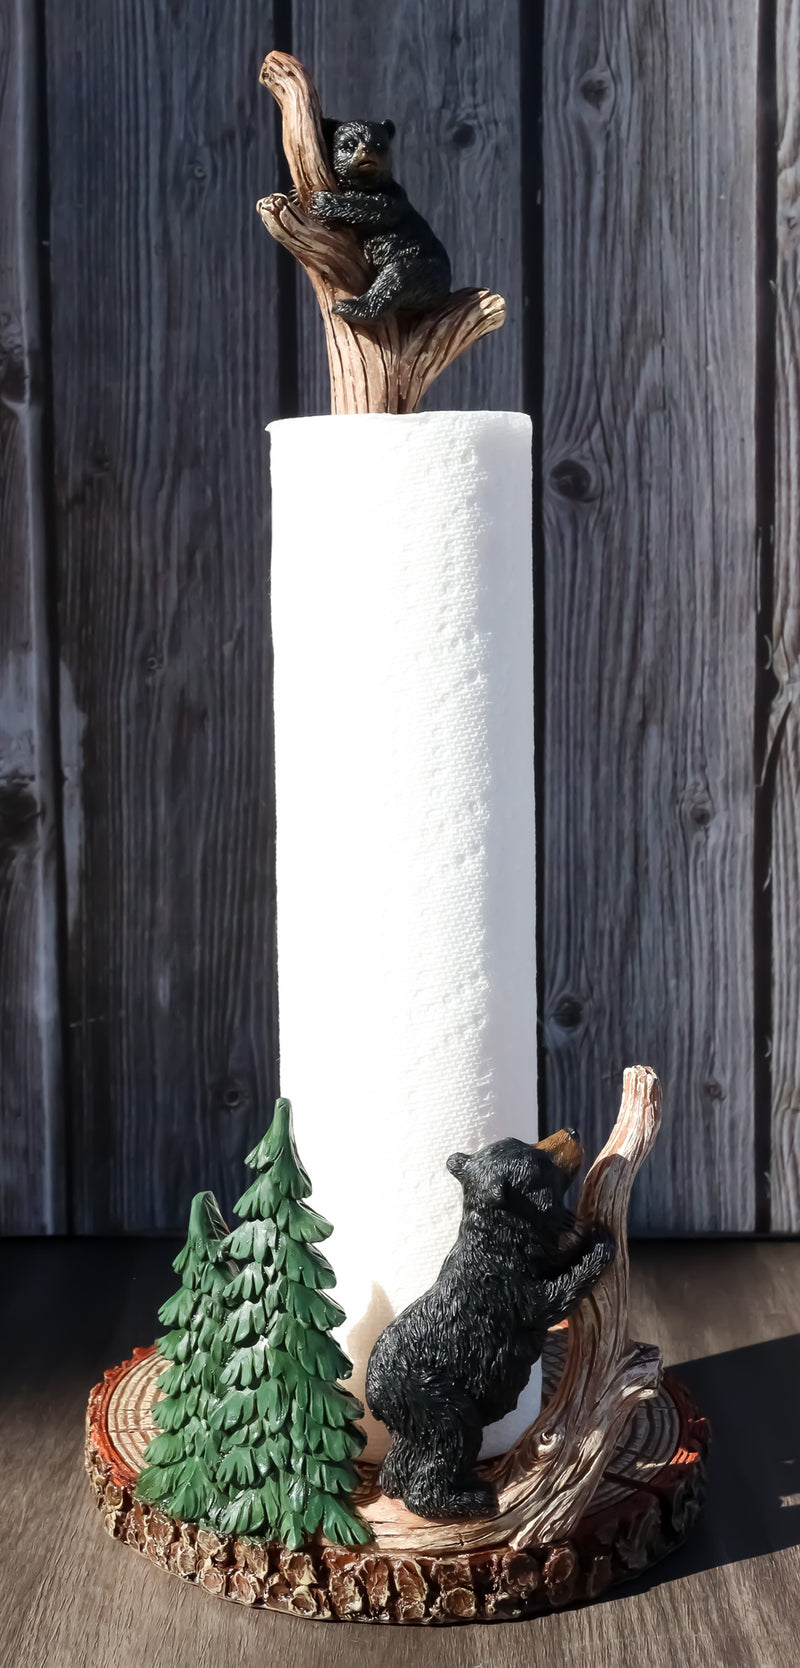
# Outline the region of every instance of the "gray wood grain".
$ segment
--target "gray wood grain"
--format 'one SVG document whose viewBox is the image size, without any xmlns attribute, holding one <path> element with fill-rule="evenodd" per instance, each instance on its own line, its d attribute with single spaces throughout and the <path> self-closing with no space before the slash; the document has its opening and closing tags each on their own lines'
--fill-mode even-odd
<svg viewBox="0 0 800 1668">
<path fill-rule="evenodd" d="M 241 1154 L 269 1117 L 275 1070 L 267 447 L 262 430 L 293 382 L 293 341 L 274 247 L 253 213 L 255 200 L 279 182 L 272 103 L 256 76 L 280 20 L 254 0 L 179 8 L 170 0 L 44 0 L 51 177 L 57 596 L 48 595 L 43 365 L 36 239 L 43 59 L 34 6 L 0 0 L 0 1019 L 0 1232 L 54 1231 L 73 1214 L 80 1231 L 181 1227 L 191 1190 L 211 1183 L 228 1203 L 241 1178 Z M 661 1073 L 671 1120 L 635 1195 L 634 1222 L 647 1231 L 750 1230 L 754 1220 L 752 884 L 755 494 L 757 19 L 747 0 L 734 0 L 725 23 L 695 8 L 565 3 L 544 9 L 546 559 L 537 604 L 544 610 L 542 818 L 547 1123 L 579 1122 L 590 1147 L 601 1141 L 616 1108 L 623 1065 L 642 1058 Z M 479 282 L 506 294 L 509 322 L 436 383 L 429 406 L 520 406 L 523 402 L 522 308 L 533 279 L 522 233 L 522 157 L 530 152 L 537 88 L 520 86 L 517 0 L 330 6 L 309 0 L 294 10 L 292 48 L 313 68 L 327 113 L 393 117 L 399 177 L 450 247 L 457 284 Z M 779 124 L 774 669 L 779 685 L 772 715 L 772 1227 L 800 1229 L 800 973 L 795 934 L 800 892 L 798 666 L 800 659 L 799 12 L 796 0 L 776 9 Z M 297 377 L 301 411 L 328 410 L 328 379 L 317 305 L 299 272 Z M 67 1012 L 69 1124 L 65 1139 L 59 1011 L 59 801 L 63 815 L 69 935 Z M 59 734 L 53 735 L 48 628 L 53 603 L 61 656 Z M 75 1179 L 67 1201 L 65 1150 Z"/>
<path fill-rule="evenodd" d="M 57 948 L 56 835 L 51 731 L 42 430 L 45 394 L 36 219 L 36 186 L 39 163 L 38 108 L 39 47 L 34 9 L 20 0 L 0 0 L 0 1033 L 0 1232 L 29 1233 L 64 1230 L 66 1215 Z"/>
<path fill-rule="evenodd" d="M 776 482 L 774 532 L 774 609 L 772 669 L 779 683 L 771 719 L 772 767 L 775 773 L 772 837 L 772 945 L 773 951 L 772 1066 L 773 1115 L 772 1226 L 778 1232 L 800 1232 L 800 956 L 798 952 L 798 922 L 800 918 L 800 576 L 800 210 L 800 3 L 787 0 L 777 8 L 778 131 L 777 190 Z"/>
<path fill-rule="evenodd" d="M 279 1662 L 289 1668 L 477 1668 L 564 1667 L 647 1668 L 785 1668 L 795 1661 L 800 1528 L 797 1504 L 782 1505 L 800 1490 L 795 1388 L 800 1367 L 800 1247 L 795 1244 L 632 1247 L 632 1323 L 635 1336 L 659 1342 L 711 1419 L 715 1436 L 706 1512 L 687 1546 L 644 1579 L 599 1604 L 527 1622 L 429 1631 L 309 1623 L 238 1607 L 196 1591 L 105 1536 L 82 1470 L 82 1422 L 88 1390 L 104 1369 L 152 1334 L 155 1307 L 170 1289 L 172 1245 L 76 1241 L 0 1247 L 0 1326 L 7 1345 L 1 1369 L 5 1419 L 0 1469 L 5 1524 L 0 1657 L 17 1668 L 132 1668 L 162 1663 L 172 1668 L 223 1668 Z M 51 1325 L 41 1327 L 41 1293 L 46 1292 Z"/>
<path fill-rule="evenodd" d="M 273 119 L 256 78 L 272 29 L 270 6 L 256 0 L 177 7 L 168 0 L 47 0 L 59 629 L 76 708 L 68 751 L 69 1019 L 75 1224 L 82 1232 L 151 1230 L 182 1226 L 192 1191 L 212 1185 L 228 1206 L 241 1179 L 242 1154 L 269 1118 L 275 1088 L 271 732 L 268 590 L 268 460 L 264 424 L 277 413 L 275 255 L 254 208 L 275 174 Z"/>
<path fill-rule="evenodd" d="M 312 0 L 295 9 L 293 51 L 313 71 L 325 114 L 340 119 L 393 119 L 398 130 L 394 145 L 395 171 L 416 207 L 427 217 L 451 254 L 455 288 L 475 285 L 497 291 L 507 299 L 507 322 L 501 332 L 477 344 L 439 378 L 422 403 L 424 409 L 521 408 L 523 278 L 520 200 L 520 99 L 518 65 L 518 8 L 515 0 L 454 0 L 446 7 L 407 0 L 380 7 L 368 0 L 348 0 L 346 7 Z M 298 354 L 300 411 L 304 414 L 330 411 L 330 391 L 324 340 L 317 306 L 305 275 L 298 274 Z"/>
<path fill-rule="evenodd" d="M 734 0 L 721 31 L 717 16 L 682 1 L 670 8 L 568 2 L 546 8 L 544 49 L 545 313 L 544 476 L 546 647 L 544 890 L 544 1011 L 548 1124 L 578 1123 L 594 1148 L 610 1123 L 625 1063 L 644 1061 L 662 1077 L 668 1116 L 660 1148 L 634 1195 L 633 1223 L 650 1231 L 748 1230 L 753 1224 L 752 718 L 755 638 L 754 498 L 756 11 L 747 0 Z"/>
</svg>

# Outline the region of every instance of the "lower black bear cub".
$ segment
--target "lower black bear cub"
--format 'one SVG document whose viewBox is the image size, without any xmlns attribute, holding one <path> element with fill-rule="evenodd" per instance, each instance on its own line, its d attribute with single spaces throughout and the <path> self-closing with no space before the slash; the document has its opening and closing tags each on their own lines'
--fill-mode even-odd
<svg viewBox="0 0 800 1668">
<path fill-rule="evenodd" d="M 393 1320 L 376 1341 L 367 1366 L 366 1395 L 371 1412 L 386 1424 L 394 1438 L 379 1475 L 385 1494 L 402 1497 L 409 1510 L 428 1518 L 481 1516 L 496 1508 L 496 1494 L 475 1472 L 484 1428 L 514 1409 L 542 1350 L 547 1330 L 574 1311 L 615 1257 L 615 1240 L 604 1228 L 580 1230 L 567 1253 L 561 1249 L 561 1237 L 574 1220 L 563 1204 L 564 1194 L 581 1162 L 582 1148 L 575 1130 L 564 1130 L 535 1145 L 511 1138 L 487 1146 L 471 1156 L 456 1152 L 446 1162 L 465 1192 L 459 1238 L 445 1260 L 434 1285 Z"/>
<path fill-rule="evenodd" d="M 390 144 L 395 130 L 392 122 L 338 122 L 325 118 L 323 129 L 339 191 L 316 191 L 311 198 L 311 211 L 322 223 L 348 225 L 357 232 L 365 257 L 377 276 L 363 295 L 338 302 L 332 311 L 352 321 L 377 322 L 400 311 L 423 312 L 445 301 L 450 292 L 451 272 L 448 254 L 423 217 L 412 207 L 403 188 L 393 179 Z"/>
</svg>

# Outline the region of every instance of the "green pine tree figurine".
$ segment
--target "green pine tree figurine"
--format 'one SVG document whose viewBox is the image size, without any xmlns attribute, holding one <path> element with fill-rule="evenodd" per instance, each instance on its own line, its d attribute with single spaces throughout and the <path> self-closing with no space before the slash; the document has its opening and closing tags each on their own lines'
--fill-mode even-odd
<svg viewBox="0 0 800 1668">
<path fill-rule="evenodd" d="M 228 1230 L 212 1192 L 197 1193 L 191 1204 L 187 1242 L 172 1266 L 182 1277 L 181 1289 L 159 1309 L 160 1322 L 171 1329 L 158 1343 L 158 1350 L 169 1364 L 157 1380 L 164 1397 L 153 1405 L 153 1419 L 160 1432 L 148 1444 L 136 1491 L 141 1499 L 180 1519 L 209 1524 L 223 1498 L 214 1480 L 218 1461 L 217 1440 L 209 1428 L 208 1417 L 214 1406 L 221 1324 L 226 1312 L 223 1303 L 224 1288 L 237 1272 L 225 1249 Z"/>
<path fill-rule="evenodd" d="M 243 1221 L 229 1236 L 225 1249 L 244 1266 L 225 1294 L 230 1313 L 223 1330 L 218 1405 L 211 1415 L 211 1426 L 219 1435 L 221 1453 L 215 1479 L 228 1500 L 214 1518 L 220 1532 L 266 1540 L 279 1539 L 289 1548 L 299 1548 L 320 1526 L 329 1540 L 350 1546 L 370 1540 L 372 1531 L 355 1512 L 349 1498 L 358 1480 L 353 1462 L 366 1440 L 354 1422 L 364 1414 L 360 1402 L 336 1382 L 351 1375 L 352 1364 L 328 1332 L 345 1319 L 342 1309 L 324 1290 L 336 1284 L 333 1269 L 314 1243 L 330 1235 L 332 1226 L 303 1202 L 312 1186 L 295 1149 L 290 1101 L 278 1099 L 271 1128 L 246 1161 L 258 1175 L 234 1208 Z"/>
</svg>

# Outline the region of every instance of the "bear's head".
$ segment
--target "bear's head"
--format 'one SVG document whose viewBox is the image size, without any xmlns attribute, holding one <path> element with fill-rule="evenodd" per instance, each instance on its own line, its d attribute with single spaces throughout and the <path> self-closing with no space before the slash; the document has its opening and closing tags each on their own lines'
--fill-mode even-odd
<svg viewBox="0 0 800 1668">
<path fill-rule="evenodd" d="M 584 1149 L 575 1129 L 564 1129 L 538 1143 L 528 1143 L 511 1137 L 488 1145 L 473 1154 L 455 1153 L 447 1159 L 447 1168 L 463 1186 L 465 1210 L 480 1211 L 500 1208 L 510 1214 L 538 1224 L 553 1218 L 563 1219 L 563 1196 L 581 1164 Z"/>
<path fill-rule="evenodd" d="M 352 190 L 379 190 L 392 179 L 391 141 L 396 131 L 391 120 L 380 123 L 355 121 L 343 123 L 324 117 L 322 127 L 334 173 L 341 188 Z"/>
</svg>

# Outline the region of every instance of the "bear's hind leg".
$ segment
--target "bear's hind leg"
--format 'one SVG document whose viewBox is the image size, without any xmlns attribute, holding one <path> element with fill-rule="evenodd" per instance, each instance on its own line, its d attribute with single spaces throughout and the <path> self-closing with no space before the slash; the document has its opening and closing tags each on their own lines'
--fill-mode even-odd
<svg viewBox="0 0 800 1668">
<path fill-rule="evenodd" d="M 415 1461 L 415 1445 L 407 1438 L 394 1436 L 391 1447 L 385 1457 L 380 1468 L 379 1479 L 380 1486 L 385 1495 L 390 1498 L 401 1498 L 409 1484 L 414 1471 Z"/>
<path fill-rule="evenodd" d="M 402 274 L 397 267 L 390 264 L 381 271 L 364 294 L 337 302 L 332 309 L 333 313 L 352 322 L 376 322 L 393 315 L 401 303 L 403 284 Z"/>
<path fill-rule="evenodd" d="M 496 1491 L 478 1476 L 475 1470 L 481 1439 L 481 1428 L 468 1432 L 461 1427 L 435 1428 L 427 1432 L 425 1441 L 416 1443 L 413 1475 L 403 1493 L 404 1502 L 409 1510 L 421 1516 L 436 1519 L 471 1518 L 489 1515 L 497 1509 Z"/>
<path fill-rule="evenodd" d="M 380 271 L 370 287 L 363 295 L 335 303 L 332 312 L 353 322 L 376 322 L 392 316 L 398 311 L 424 312 L 446 300 L 450 292 L 449 279 L 442 263 L 430 258 L 421 257 L 416 259 L 390 262 Z"/>
</svg>

